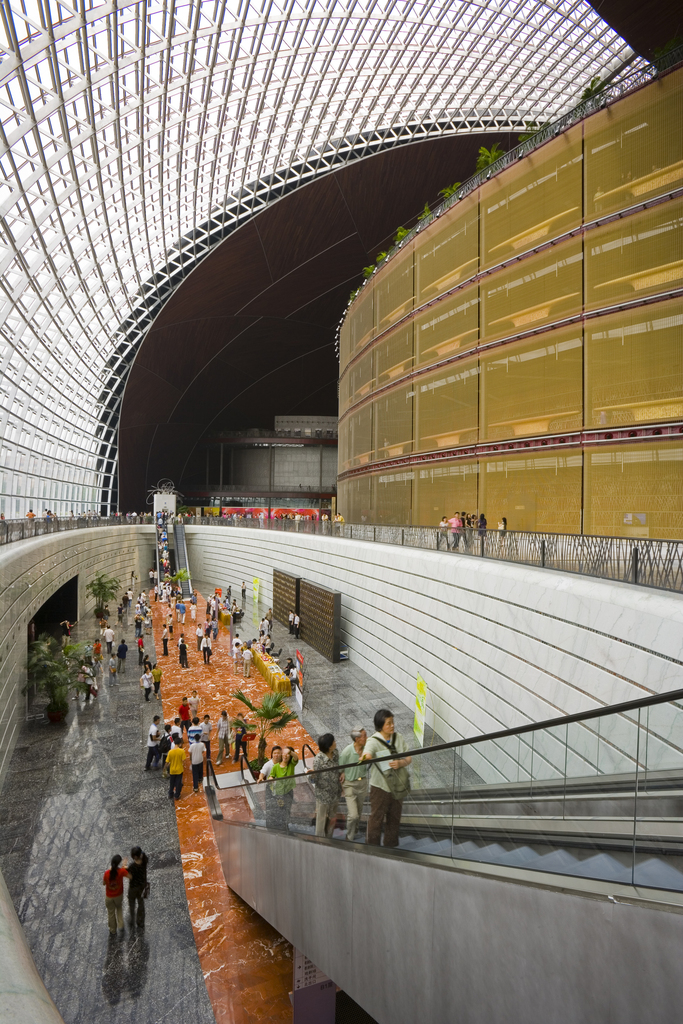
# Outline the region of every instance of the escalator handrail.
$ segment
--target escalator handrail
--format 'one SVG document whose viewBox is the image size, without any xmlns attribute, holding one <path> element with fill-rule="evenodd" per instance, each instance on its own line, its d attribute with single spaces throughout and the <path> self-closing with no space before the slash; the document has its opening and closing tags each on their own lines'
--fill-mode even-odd
<svg viewBox="0 0 683 1024">
<path fill-rule="evenodd" d="M 621 703 L 590 711 L 561 716 L 538 723 L 534 723 L 454 741 L 408 750 L 400 754 L 400 759 L 446 750 L 455 750 L 478 743 L 522 735 L 528 733 L 587 721 L 597 718 L 624 713 L 646 707 L 683 700 L 683 688 L 662 694 Z M 353 767 L 376 764 L 396 759 L 396 755 L 388 754 L 351 764 L 333 765 L 316 770 L 306 769 L 308 775 L 334 771 L 338 772 Z"/>
<path fill-rule="evenodd" d="M 211 758 L 207 758 L 206 765 L 206 776 L 208 781 L 209 775 L 213 775 L 213 779 L 214 789 L 219 789 L 218 785 L 216 775 L 213 764 Z"/>
<path fill-rule="evenodd" d="M 315 758 L 315 752 L 310 744 L 305 742 L 302 746 L 302 763 L 304 768 L 307 768 L 305 751 L 308 747 L 308 749 Z"/>
</svg>

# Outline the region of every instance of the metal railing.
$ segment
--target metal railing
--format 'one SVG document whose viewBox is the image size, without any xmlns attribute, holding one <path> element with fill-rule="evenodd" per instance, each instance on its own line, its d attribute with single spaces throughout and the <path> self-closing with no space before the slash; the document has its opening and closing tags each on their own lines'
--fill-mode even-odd
<svg viewBox="0 0 683 1024">
<path fill-rule="evenodd" d="M 129 519 L 124 516 L 81 518 L 53 518 L 48 520 L 43 518 L 12 520 L 0 519 L 0 545 L 18 541 L 66 531 L 111 526 L 148 525 L 153 524 L 153 515 L 139 515 Z"/>
<path fill-rule="evenodd" d="M 456 533 L 439 527 L 359 524 L 277 519 L 239 519 L 212 517 L 190 517 L 185 521 L 190 524 L 272 530 L 405 546 L 450 553 L 463 556 L 486 558 L 678 592 L 683 591 L 683 540 L 663 540 L 606 536 L 515 531 L 479 530 L 475 528 L 464 528 Z"/>
</svg>

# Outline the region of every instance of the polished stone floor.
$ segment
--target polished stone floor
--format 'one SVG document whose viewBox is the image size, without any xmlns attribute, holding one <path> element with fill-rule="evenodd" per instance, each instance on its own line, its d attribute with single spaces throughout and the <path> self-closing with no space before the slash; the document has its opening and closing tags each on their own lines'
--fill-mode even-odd
<svg viewBox="0 0 683 1024">
<path fill-rule="evenodd" d="M 66 722 L 58 725 L 36 722 L 24 724 L 0 797 L 0 865 L 38 968 L 66 1024 L 158 1024 L 174 1021 L 190 1024 L 214 1024 L 215 1020 L 202 974 L 188 911 L 174 807 L 169 803 L 160 771 L 144 772 L 146 734 L 158 702 L 145 703 L 139 690 L 137 656 L 130 658 L 125 682 L 113 688 L 105 682 L 96 701 L 72 703 Z M 109 937 L 101 876 L 114 852 L 126 856 L 136 843 L 148 852 L 151 887 L 145 930 L 130 925 L 127 910 L 124 936 Z M 98 631 L 94 622 L 83 625 L 75 640 L 93 639 Z M 129 649 L 134 645 L 132 626 L 124 630 Z"/>
</svg>

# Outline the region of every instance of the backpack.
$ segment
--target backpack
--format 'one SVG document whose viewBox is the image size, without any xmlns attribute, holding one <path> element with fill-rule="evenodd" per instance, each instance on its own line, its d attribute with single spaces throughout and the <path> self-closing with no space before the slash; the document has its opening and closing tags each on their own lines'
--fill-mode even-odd
<svg viewBox="0 0 683 1024">
<path fill-rule="evenodd" d="M 398 769 L 392 769 L 386 772 L 382 772 L 382 776 L 388 787 L 392 797 L 398 801 L 402 801 L 410 792 L 411 784 L 409 771 L 407 767 L 403 767 Z M 396 732 L 388 742 L 376 735 L 375 738 L 380 740 L 397 759 L 401 759 L 401 755 L 397 752 L 395 745 Z"/>
<path fill-rule="evenodd" d="M 161 754 L 167 754 L 170 750 L 172 746 L 170 737 L 166 733 L 162 738 L 158 745 Z"/>
</svg>

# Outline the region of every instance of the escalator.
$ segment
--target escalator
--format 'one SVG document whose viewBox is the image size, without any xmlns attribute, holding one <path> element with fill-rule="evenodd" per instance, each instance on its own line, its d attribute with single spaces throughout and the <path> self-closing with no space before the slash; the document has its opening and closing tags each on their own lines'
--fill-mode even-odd
<svg viewBox="0 0 683 1024">
<path fill-rule="evenodd" d="M 397 848 L 366 845 L 369 801 L 353 843 L 346 840 L 343 798 L 332 838 L 315 836 L 315 772 L 261 785 L 233 775 L 220 776 L 210 792 L 216 834 L 228 884 L 379 1022 L 502 1021 L 667 1020 L 665 1013 L 640 1013 L 649 968 L 677 1001 L 683 993 L 671 951 L 683 949 L 683 695 L 680 691 L 522 728 L 411 751 L 412 790 L 403 803 Z M 578 974 L 589 969 L 579 950 L 594 941 L 613 1016 L 597 1011 Z M 557 982 L 557 972 L 577 972 L 570 1000 Z M 641 987 L 626 1011 L 614 1010 L 637 979 Z M 662 980 L 667 962 L 677 980 Z M 527 993 L 519 979 L 534 975 Z M 475 994 L 471 977 L 481 975 Z M 377 773 L 386 756 L 369 769 Z"/>
<path fill-rule="evenodd" d="M 176 572 L 185 569 L 188 574 L 188 580 L 181 581 L 181 589 L 183 598 L 189 599 L 192 594 L 192 583 L 191 581 L 184 525 L 177 523 L 173 525 L 173 535 L 175 551 Z"/>
</svg>

